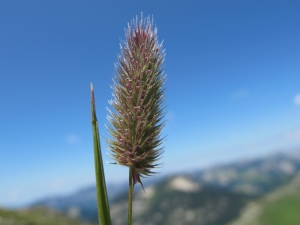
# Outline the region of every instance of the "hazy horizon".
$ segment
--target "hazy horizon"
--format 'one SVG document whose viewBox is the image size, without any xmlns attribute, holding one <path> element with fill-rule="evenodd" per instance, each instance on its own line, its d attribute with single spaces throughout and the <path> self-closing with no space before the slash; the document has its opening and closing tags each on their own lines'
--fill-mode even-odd
<svg viewBox="0 0 300 225">
<path fill-rule="evenodd" d="M 158 174 L 154 177 L 147 178 L 148 181 L 152 179 L 155 183 L 156 180 L 161 180 L 163 177 L 173 175 L 178 175 L 187 173 L 191 173 L 216 167 L 238 163 L 240 162 L 259 159 L 283 153 L 287 153 L 287 154 L 295 152 L 299 153 L 300 158 L 300 146 L 294 148 L 283 151 L 278 150 L 269 152 L 264 155 L 259 155 L 251 157 L 246 157 L 225 161 L 216 162 L 216 163 L 197 168 L 188 168 L 185 170 L 181 170 L 170 172 L 163 174 Z M 70 196 L 79 192 L 85 190 L 89 188 L 95 187 L 95 181 L 94 183 L 86 184 L 67 191 L 48 194 L 37 196 L 32 199 L 13 205 L 0 205 L 0 207 L 11 208 L 11 209 L 27 207 L 39 201 L 51 198 L 64 197 Z M 107 182 L 107 185 L 113 185 L 122 184 L 126 183 L 128 179 L 125 176 L 123 180 L 115 180 Z M 143 185 L 146 189 L 147 185 L 148 187 L 147 183 Z M 124 193 L 128 191 L 124 189 Z"/>
</svg>

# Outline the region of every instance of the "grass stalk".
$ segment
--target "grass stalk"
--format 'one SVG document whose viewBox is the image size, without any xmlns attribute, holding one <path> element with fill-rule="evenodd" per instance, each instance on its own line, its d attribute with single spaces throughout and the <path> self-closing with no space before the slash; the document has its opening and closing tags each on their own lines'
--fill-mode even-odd
<svg viewBox="0 0 300 225">
<path fill-rule="evenodd" d="M 133 191 L 134 187 L 132 173 L 133 168 L 131 166 L 129 169 L 129 190 L 128 195 L 129 193 L 128 200 L 128 225 L 132 225 L 132 207 Z"/>
</svg>

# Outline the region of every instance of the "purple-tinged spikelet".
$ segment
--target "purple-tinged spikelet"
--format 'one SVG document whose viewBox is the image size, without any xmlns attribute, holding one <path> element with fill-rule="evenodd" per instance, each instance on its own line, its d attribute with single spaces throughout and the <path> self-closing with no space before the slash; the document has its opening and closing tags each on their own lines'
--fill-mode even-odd
<svg viewBox="0 0 300 225">
<path fill-rule="evenodd" d="M 162 65 L 164 61 L 165 53 L 162 49 L 162 44 L 158 44 L 157 37 L 157 30 L 153 25 L 153 21 L 148 18 L 138 21 L 138 17 L 130 23 L 125 31 L 126 40 L 121 43 L 121 55 L 118 56 L 118 63 L 115 65 L 117 73 L 113 88 L 113 94 L 114 100 L 110 100 L 110 105 L 114 108 L 114 112 L 109 111 L 110 115 L 108 119 L 111 125 L 107 127 L 112 139 L 108 139 L 108 149 L 112 152 L 111 156 L 115 160 L 117 164 L 130 167 L 132 172 L 133 184 L 141 183 L 140 177 L 148 176 L 154 173 L 152 170 L 161 164 L 157 163 L 163 152 L 161 131 L 164 126 L 163 116 L 164 112 L 164 91 L 163 86 L 166 78 L 163 74 Z"/>
</svg>

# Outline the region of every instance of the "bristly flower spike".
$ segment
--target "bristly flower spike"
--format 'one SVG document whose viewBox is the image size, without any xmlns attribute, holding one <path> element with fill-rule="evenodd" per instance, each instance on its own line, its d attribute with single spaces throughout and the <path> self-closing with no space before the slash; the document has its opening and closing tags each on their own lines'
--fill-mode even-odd
<svg viewBox="0 0 300 225">
<path fill-rule="evenodd" d="M 113 94 L 114 100 L 109 102 L 115 111 L 109 111 L 110 116 L 108 118 L 110 125 L 106 128 L 113 139 L 108 139 L 108 149 L 112 152 L 111 156 L 117 164 L 129 167 L 131 172 L 130 176 L 134 186 L 138 181 L 142 186 L 141 177 L 149 176 L 156 172 L 152 171 L 161 164 L 156 162 L 161 158 L 163 151 L 162 143 L 165 139 L 160 135 L 164 124 L 163 118 L 164 114 L 164 88 L 165 78 L 162 67 L 165 56 L 165 52 L 162 48 L 162 44 L 159 44 L 157 38 L 157 30 L 153 24 L 153 19 L 142 17 L 139 22 L 137 18 L 130 23 L 125 31 L 126 40 L 120 43 L 121 55 L 118 56 L 118 62 L 115 66 L 116 70 L 116 74 L 113 89 Z"/>
</svg>

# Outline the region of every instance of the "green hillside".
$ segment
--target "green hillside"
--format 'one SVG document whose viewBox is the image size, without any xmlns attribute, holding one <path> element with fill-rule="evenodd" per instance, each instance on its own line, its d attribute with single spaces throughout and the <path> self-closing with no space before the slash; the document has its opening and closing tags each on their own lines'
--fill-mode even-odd
<svg viewBox="0 0 300 225">
<path fill-rule="evenodd" d="M 300 225 L 300 174 L 298 174 L 292 182 L 277 190 L 266 196 L 266 197 L 259 201 L 251 203 L 247 206 L 245 210 L 239 218 L 228 225 L 264 225 L 268 224 L 277 225 Z"/>
<path fill-rule="evenodd" d="M 0 225 L 89 225 L 89 223 L 84 222 L 73 219 L 66 216 L 60 213 L 56 212 L 52 210 L 47 210 L 43 208 L 26 209 L 20 210 L 13 210 L 1 209 L 0 207 Z"/>
</svg>

